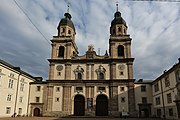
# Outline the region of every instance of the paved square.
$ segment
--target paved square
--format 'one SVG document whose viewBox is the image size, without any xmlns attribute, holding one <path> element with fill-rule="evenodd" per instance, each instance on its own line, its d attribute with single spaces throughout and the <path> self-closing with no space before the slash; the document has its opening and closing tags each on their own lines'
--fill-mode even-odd
<svg viewBox="0 0 180 120">
<path fill-rule="evenodd" d="M 15 118 L 0 118 L 0 120 L 139 120 L 140 118 L 129 118 L 125 119 L 121 118 L 86 118 L 82 117 L 78 118 L 79 117 L 67 118 L 60 118 L 46 117 L 17 117 Z M 143 119 L 142 117 L 141 120 L 163 120 L 161 119 L 149 118 L 145 118 Z"/>
</svg>

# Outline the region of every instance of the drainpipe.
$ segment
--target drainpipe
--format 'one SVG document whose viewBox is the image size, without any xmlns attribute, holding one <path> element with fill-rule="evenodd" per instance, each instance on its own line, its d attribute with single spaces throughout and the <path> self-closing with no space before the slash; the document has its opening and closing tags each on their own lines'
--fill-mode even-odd
<svg viewBox="0 0 180 120">
<path fill-rule="evenodd" d="M 20 78 L 21 73 L 20 68 L 18 69 L 19 73 L 17 81 L 17 86 L 16 90 L 15 101 L 14 112 L 13 116 L 14 114 L 15 115 L 16 111 L 17 103 L 18 95 L 18 91 Z M 15 117 L 15 116 L 14 116 L 14 117 Z"/>
<path fill-rule="evenodd" d="M 166 119 L 165 107 L 164 100 L 163 90 L 162 83 L 162 79 L 160 80 L 161 84 L 161 92 L 162 96 L 163 108 L 163 114 L 164 112 L 163 118 Z"/>
<path fill-rule="evenodd" d="M 29 82 L 29 91 L 28 95 L 29 93 L 28 97 L 27 110 L 27 116 L 31 115 L 29 113 L 30 102 L 29 104 L 30 99 L 30 95 L 31 85 Z"/>
</svg>

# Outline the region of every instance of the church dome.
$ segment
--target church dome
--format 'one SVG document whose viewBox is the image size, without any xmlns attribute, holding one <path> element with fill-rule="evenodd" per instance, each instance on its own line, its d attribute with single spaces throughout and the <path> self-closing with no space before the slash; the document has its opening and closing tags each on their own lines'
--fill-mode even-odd
<svg viewBox="0 0 180 120">
<path fill-rule="evenodd" d="M 126 26 L 126 24 L 125 20 L 121 17 L 121 14 L 118 10 L 114 15 L 114 19 L 112 20 L 111 25 L 112 26 L 119 24 L 122 24 Z"/>
<path fill-rule="evenodd" d="M 75 28 L 73 23 L 71 19 L 72 18 L 70 14 L 68 13 L 66 13 L 64 14 L 65 18 L 62 18 L 60 21 L 58 28 L 63 25 L 66 25 L 70 27 L 75 31 Z"/>
</svg>

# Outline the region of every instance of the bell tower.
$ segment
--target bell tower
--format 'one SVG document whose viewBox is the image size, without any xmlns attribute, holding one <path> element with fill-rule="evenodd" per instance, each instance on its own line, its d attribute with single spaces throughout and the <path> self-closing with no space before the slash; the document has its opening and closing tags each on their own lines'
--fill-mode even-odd
<svg viewBox="0 0 180 120">
<path fill-rule="evenodd" d="M 116 4 L 117 8 L 117 9 L 114 15 L 114 18 L 111 23 L 110 32 L 109 46 L 109 50 L 111 58 L 131 58 L 131 40 L 132 40 L 128 34 L 127 33 L 127 28 L 128 28 L 125 21 L 121 16 L 121 14 L 118 10 L 118 4 Z"/>
<path fill-rule="evenodd" d="M 57 36 L 53 36 L 53 39 L 51 40 L 52 44 L 52 51 L 51 58 L 54 59 L 71 59 L 73 56 L 78 54 L 78 49 L 75 42 L 75 36 L 76 34 L 74 25 L 71 19 L 72 17 L 70 13 L 69 12 L 69 4 L 68 7 L 68 11 L 64 14 L 64 18 L 61 19 L 57 28 L 58 32 L 58 35 Z"/>
<path fill-rule="evenodd" d="M 63 61 L 67 61 L 74 57 L 78 55 L 78 48 L 75 42 L 75 37 L 76 33 L 74 25 L 71 19 L 73 18 L 69 12 L 69 6 L 68 4 L 68 9 L 66 13 L 64 14 L 64 18 L 61 19 L 58 25 L 57 29 L 58 33 L 57 36 L 53 36 L 53 39 L 50 41 L 52 42 L 51 44 L 52 46 L 51 59 L 49 59 L 50 65 L 49 74 L 49 78 L 50 80 L 54 79 L 58 79 L 56 77 L 56 74 L 53 72 L 56 70 L 55 66 L 57 66 Z M 68 64 L 65 64 L 66 67 L 65 71 L 69 71 L 71 65 L 67 63 Z M 62 75 L 62 79 L 70 79 L 71 76 L 68 76 L 68 73 L 67 72 L 65 76 L 67 76 L 69 77 L 64 77 Z M 60 73 L 60 72 L 57 73 L 61 74 Z"/>
</svg>

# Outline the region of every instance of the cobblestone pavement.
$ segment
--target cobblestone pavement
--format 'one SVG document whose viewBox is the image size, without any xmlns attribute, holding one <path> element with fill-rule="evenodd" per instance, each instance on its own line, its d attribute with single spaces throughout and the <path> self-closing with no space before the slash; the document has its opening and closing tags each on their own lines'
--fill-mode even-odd
<svg viewBox="0 0 180 120">
<path fill-rule="evenodd" d="M 79 118 L 75 117 L 71 118 L 59 118 L 45 117 L 18 117 L 14 118 L 0 118 L 0 120 L 163 120 L 161 119 L 149 118 L 145 119 L 139 118 L 129 118 L 125 119 L 121 118 L 81 118 L 83 117 Z"/>
</svg>

